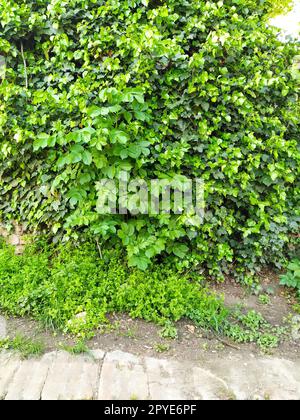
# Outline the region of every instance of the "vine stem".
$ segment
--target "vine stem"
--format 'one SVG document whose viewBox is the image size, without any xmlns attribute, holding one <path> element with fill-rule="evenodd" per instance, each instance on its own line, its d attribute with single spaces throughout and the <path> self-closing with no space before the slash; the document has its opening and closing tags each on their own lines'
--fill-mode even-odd
<svg viewBox="0 0 300 420">
<path fill-rule="evenodd" d="M 99 243 L 98 239 L 96 239 L 96 242 L 99 253 L 101 259 L 103 259 L 101 247 Z"/>
<path fill-rule="evenodd" d="M 23 61 L 24 66 L 24 70 L 25 82 L 26 89 L 28 89 L 28 79 L 27 70 L 27 66 L 24 54 L 23 42 L 21 40 L 21 53 Z"/>
</svg>

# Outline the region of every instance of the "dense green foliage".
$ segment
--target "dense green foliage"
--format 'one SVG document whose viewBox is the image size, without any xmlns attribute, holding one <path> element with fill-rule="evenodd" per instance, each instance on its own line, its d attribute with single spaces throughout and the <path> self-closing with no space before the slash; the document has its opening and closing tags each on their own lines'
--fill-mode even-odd
<svg viewBox="0 0 300 420">
<path fill-rule="evenodd" d="M 272 8 L 272 1 L 253 0 L 198 1 L 194 0 L 49 0 L 8 0 L 0 4 L 0 55 L 6 58 L 6 73 L 0 84 L 0 218 L 4 221 L 16 219 L 34 228 L 52 229 L 53 235 L 77 238 L 85 232 L 99 237 L 99 241 L 121 242 L 126 249 L 130 265 L 145 268 L 155 256 L 168 254 L 183 266 L 205 264 L 211 274 L 228 271 L 233 263 L 256 269 L 261 264 L 282 262 L 292 233 L 299 231 L 299 173 L 300 169 L 298 93 L 296 81 L 292 76 L 292 65 L 299 46 L 278 40 L 277 31 L 265 23 Z M 143 216 L 104 216 L 96 213 L 97 181 L 102 178 L 116 179 L 121 171 L 127 171 L 130 177 L 147 179 L 183 176 L 201 178 L 205 181 L 206 217 L 201 227 L 191 226 L 185 216 L 172 215 Z M 37 287 L 33 301 L 52 298 Z M 66 320 L 66 314 L 57 307 L 57 314 L 49 314 L 49 318 Z M 131 274 L 132 292 L 134 296 L 137 274 Z M 49 282 L 53 299 L 60 299 Z M 62 298 L 66 307 L 70 300 Z M 24 301 L 24 311 L 30 303 Z M 69 281 L 70 275 L 60 280 Z"/>
<path fill-rule="evenodd" d="M 296 259 L 292 261 L 291 261 L 287 267 L 287 271 L 285 274 L 281 276 L 280 280 L 280 284 L 288 287 L 296 289 L 297 292 L 300 299 L 300 259 Z"/>
<path fill-rule="evenodd" d="M 27 249 L 23 256 L 16 256 L 13 249 L 3 244 L 0 249 L 0 308 L 10 314 L 20 316 L 28 315 L 42 322 L 46 325 L 60 328 L 66 331 L 84 336 L 108 321 L 106 315 L 113 312 L 125 312 L 133 317 L 155 322 L 164 325 L 169 321 L 176 321 L 184 317 L 192 318 L 199 326 L 218 330 L 226 318 L 228 312 L 225 308 L 222 300 L 197 284 L 189 281 L 187 277 L 176 274 L 169 269 L 159 266 L 145 273 L 135 268 L 129 269 L 119 253 L 105 250 L 101 260 L 95 246 L 90 244 L 83 245 L 79 248 L 60 246 L 47 246 L 43 243 L 37 243 Z"/>
<path fill-rule="evenodd" d="M 282 14 L 286 14 L 292 10 L 294 2 L 293 0 L 272 0 L 272 5 L 273 5 L 272 9 L 270 13 L 270 16 L 277 16 Z"/>
</svg>

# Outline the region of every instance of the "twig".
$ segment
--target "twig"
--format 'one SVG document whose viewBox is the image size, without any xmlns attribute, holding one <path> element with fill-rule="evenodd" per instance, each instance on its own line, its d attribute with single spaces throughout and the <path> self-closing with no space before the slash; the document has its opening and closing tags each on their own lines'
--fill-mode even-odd
<svg viewBox="0 0 300 420">
<path fill-rule="evenodd" d="M 220 338 L 221 337 L 216 336 L 216 339 L 224 345 L 231 348 L 236 350 L 240 350 L 240 348 L 232 344 L 227 342 Z"/>
<path fill-rule="evenodd" d="M 101 247 L 99 243 L 98 239 L 96 239 L 96 242 L 99 253 L 101 259 L 103 259 L 103 257 Z"/>
<path fill-rule="evenodd" d="M 21 53 L 23 61 L 24 66 L 24 70 L 25 82 L 26 89 L 28 89 L 28 79 L 27 70 L 27 66 L 24 54 L 23 44 L 21 41 Z"/>
</svg>

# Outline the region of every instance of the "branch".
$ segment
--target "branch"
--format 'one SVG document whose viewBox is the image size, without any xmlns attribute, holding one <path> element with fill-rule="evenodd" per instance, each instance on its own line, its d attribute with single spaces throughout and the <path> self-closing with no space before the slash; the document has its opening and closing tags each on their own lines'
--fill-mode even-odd
<svg viewBox="0 0 300 420">
<path fill-rule="evenodd" d="M 21 53 L 23 61 L 24 67 L 25 84 L 26 89 L 28 89 L 28 79 L 27 70 L 27 66 L 24 54 L 23 44 L 21 41 Z"/>
<path fill-rule="evenodd" d="M 101 247 L 99 243 L 98 239 L 96 239 L 96 242 L 99 253 L 101 259 L 103 259 Z"/>
<path fill-rule="evenodd" d="M 226 341 L 220 338 L 219 336 L 215 335 L 215 338 L 221 343 L 226 346 L 236 350 L 240 350 L 240 348 L 234 345 L 233 344 Z"/>
</svg>

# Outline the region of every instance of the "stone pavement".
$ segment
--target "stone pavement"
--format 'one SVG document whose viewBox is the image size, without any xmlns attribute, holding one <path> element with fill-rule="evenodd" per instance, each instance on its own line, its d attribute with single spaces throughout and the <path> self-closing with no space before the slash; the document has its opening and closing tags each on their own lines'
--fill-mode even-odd
<svg viewBox="0 0 300 420">
<path fill-rule="evenodd" d="M 98 350 L 86 355 L 74 356 L 62 351 L 49 353 L 39 359 L 21 360 L 16 355 L 6 352 L 0 353 L 0 399 L 13 400 L 90 400 L 147 399 L 151 400 L 198 399 L 300 399 L 300 360 L 296 362 L 273 358 L 264 358 L 244 360 L 239 356 L 231 356 L 224 359 L 207 355 L 207 359 L 195 362 L 159 359 L 147 357 L 141 357 L 119 351 L 105 352 Z"/>
<path fill-rule="evenodd" d="M 5 317 L 4 319 L 1 315 L 0 317 L 0 340 L 5 338 L 7 333 L 6 322 Z"/>
</svg>

